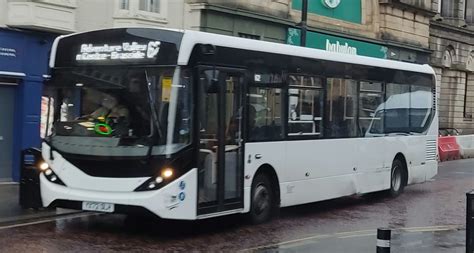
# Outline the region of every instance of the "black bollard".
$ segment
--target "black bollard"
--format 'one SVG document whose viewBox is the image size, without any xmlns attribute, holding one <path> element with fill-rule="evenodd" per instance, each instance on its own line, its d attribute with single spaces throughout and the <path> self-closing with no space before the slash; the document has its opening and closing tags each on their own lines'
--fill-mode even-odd
<svg viewBox="0 0 474 253">
<path fill-rule="evenodd" d="M 376 252 L 379 253 L 390 253 L 391 239 L 391 230 L 386 228 L 378 228 L 377 231 L 377 243 Z"/>
<path fill-rule="evenodd" d="M 467 198 L 466 219 L 466 253 L 474 253 L 474 190 L 466 194 Z"/>
</svg>

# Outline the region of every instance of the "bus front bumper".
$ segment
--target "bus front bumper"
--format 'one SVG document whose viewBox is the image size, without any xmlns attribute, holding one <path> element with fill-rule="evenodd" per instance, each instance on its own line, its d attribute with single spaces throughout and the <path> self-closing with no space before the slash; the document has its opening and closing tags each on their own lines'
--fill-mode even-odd
<svg viewBox="0 0 474 253">
<path fill-rule="evenodd" d="M 197 177 L 197 169 L 192 170 L 162 188 L 157 190 L 134 192 L 118 192 L 96 191 L 69 188 L 69 187 L 50 182 L 42 173 L 40 176 L 40 184 L 43 206 L 62 207 L 82 210 L 82 202 L 89 202 L 113 204 L 113 212 L 118 213 L 123 213 L 139 211 L 144 209 L 162 218 L 169 219 L 175 219 L 192 220 L 196 219 Z"/>
</svg>

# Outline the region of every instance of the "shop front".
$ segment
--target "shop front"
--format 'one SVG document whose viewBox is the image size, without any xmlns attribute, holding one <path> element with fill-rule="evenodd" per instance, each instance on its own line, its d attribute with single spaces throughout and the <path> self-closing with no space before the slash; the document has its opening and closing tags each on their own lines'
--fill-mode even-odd
<svg viewBox="0 0 474 253">
<path fill-rule="evenodd" d="M 341 36 L 334 34 L 328 34 L 320 32 L 307 31 L 306 46 L 309 47 L 334 52 L 353 55 L 357 55 L 377 58 L 395 60 L 423 64 L 428 63 L 430 51 L 416 48 L 411 48 L 404 45 L 397 45 L 393 43 L 379 41 L 371 42 L 360 39 L 350 38 L 343 35 Z M 294 45 L 301 45 L 301 30 L 297 28 L 289 28 L 287 34 L 287 44 Z"/>
<path fill-rule="evenodd" d="M 47 68 L 49 53 L 54 35 L 44 33 L 28 32 L 30 31 L 7 29 L 0 29 L 0 146 L 0 182 L 19 181 L 20 167 L 20 156 L 21 150 L 31 147 L 38 147 L 40 144 L 39 129 L 40 123 L 40 109 L 42 88 L 42 84 L 47 73 Z"/>
</svg>

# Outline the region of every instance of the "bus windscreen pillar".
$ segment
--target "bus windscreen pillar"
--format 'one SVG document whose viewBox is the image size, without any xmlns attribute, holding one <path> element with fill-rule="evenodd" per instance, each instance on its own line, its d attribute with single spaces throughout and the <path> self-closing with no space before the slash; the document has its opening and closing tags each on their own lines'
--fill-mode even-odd
<svg viewBox="0 0 474 253">
<path fill-rule="evenodd" d="M 472 190 L 472 191 L 466 194 L 467 198 L 467 204 L 466 208 L 467 216 L 466 214 L 467 219 L 466 224 L 466 253 L 474 253 L 474 190 Z"/>
</svg>

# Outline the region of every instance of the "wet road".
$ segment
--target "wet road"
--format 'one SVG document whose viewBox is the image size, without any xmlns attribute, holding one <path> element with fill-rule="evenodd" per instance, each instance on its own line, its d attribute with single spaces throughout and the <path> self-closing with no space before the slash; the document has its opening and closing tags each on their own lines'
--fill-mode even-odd
<svg viewBox="0 0 474 253">
<path fill-rule="evenodd" d="M 367 237 L 367 242 L 372 243 L 375 237 L 374 232 L 377 227 L 390 227 L 403 232 L 394 236 L 398 241 L 422 246 L 428 240 L 442 248 L 439 252 L 456 252 L 464 247 L 465 211 L 466 192 L 474 189 L 474 159 L 441 163 L 439 173 L 434 181 L 407 187 L 402 195 L 395 199 L 386 198 L 378 194 L 344 198 L 318 203 L 282 209 L 280 218 L 269 223 L 256 226 L 247 224 L 242 216 L 237 216 L 194 222 L 167 222 L 148 217 L 137 220 L 121 215 L 108 215 L 82 214 L 75 218 L 62 218 L 58 220 L 28 225 L 19 224 L 0 227 L 0 252 L 126 252 L 220 251 L 225 252 L 242 250 L 257 251 L 268 251 L 313 252 L 319 247 L 324 247 L 321 252 L 339 252 L 346 248 L 342 242 L 349 242 L 360 237 Z M 431 233 L 428 239 L 421 234 L 423 231 Z M 419 240 L 414 240 L 418 235 L 423 237 Z M 373 249 L 375 243 L 366 247 Z M 398 243 L 401 248 L 406 243 Z M 314 244 L 318 241 L 326 244 Z M 400 240 L 407 236 L 407 241 Z"/>
</svg>

